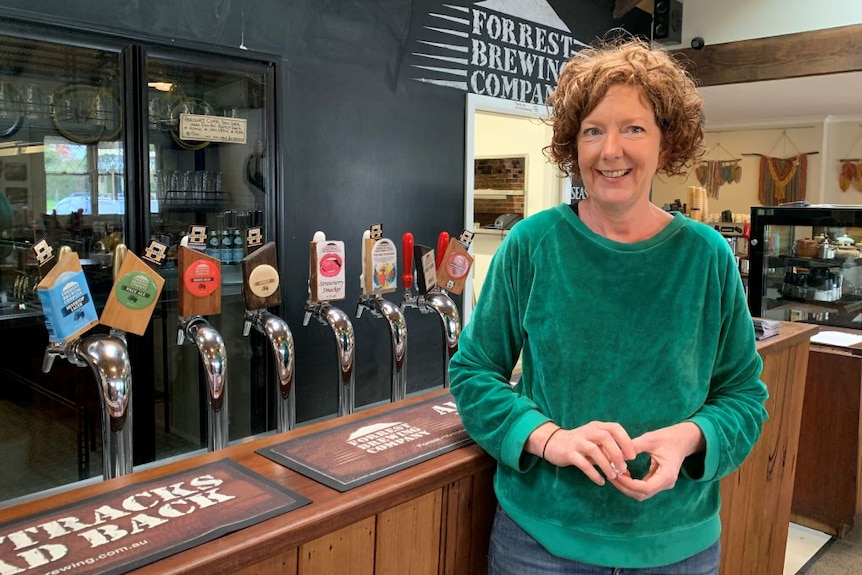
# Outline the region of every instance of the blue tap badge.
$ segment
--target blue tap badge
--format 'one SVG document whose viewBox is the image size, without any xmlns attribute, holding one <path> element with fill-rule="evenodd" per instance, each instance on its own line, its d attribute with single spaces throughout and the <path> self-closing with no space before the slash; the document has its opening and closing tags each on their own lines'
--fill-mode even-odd
<svg viewBox="0 0 862 575">
<path fill-rule="evenodd" d="M 50 341 L 55 342 L 62 342 L 90 328 L 98 322 L 98 317 L 86 279 L 83 271 L 66 271 L 58 275 L 52 287 L 38 289 L 38 294 L 43 310 Z"/>
</svg>

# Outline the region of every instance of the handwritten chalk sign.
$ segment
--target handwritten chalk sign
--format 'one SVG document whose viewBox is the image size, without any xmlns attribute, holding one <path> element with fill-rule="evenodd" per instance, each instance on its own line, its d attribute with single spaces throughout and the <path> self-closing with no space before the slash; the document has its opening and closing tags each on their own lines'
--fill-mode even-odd
<svg viewBox="0 0 862 575">
<path fill-rule="evenodd" d="M 179 135 L 180 139 L 187 140 L 247 144 L 247 120 L 243 118 L 235 118 L 209 115 L 185 114 L 180 114 Z"/>
</svg>

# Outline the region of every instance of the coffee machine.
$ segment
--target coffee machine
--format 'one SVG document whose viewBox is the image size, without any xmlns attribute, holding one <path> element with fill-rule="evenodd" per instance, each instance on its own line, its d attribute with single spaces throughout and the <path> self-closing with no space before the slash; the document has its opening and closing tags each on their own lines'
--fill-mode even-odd
<svg viewBox="0 0 862 575">
<path fill-rule="evenodd" d="M 744 256 L 748 254 L 747 246 L 747 242 L 744 237 L 744 224 L 732 222 L 719 222 L 712 225 L 728 242 L 736 256 Z"/>
</svg>

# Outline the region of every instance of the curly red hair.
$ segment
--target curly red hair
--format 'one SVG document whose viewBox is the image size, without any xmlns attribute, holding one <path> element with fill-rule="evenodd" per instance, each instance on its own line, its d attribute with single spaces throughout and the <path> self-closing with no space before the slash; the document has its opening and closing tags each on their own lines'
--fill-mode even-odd
<svg viewBox="0 0 862 575">
<path fill-rule="evenodd" d="M 671 176 L 685 173 L 705 153 L 702 100 L 692 76 L 664 50 L 652 50 L 647 43 L 639 39 L 627 39 L 579 50 L 563 67 L 556 87 L 547 100 L 553 111 L 549 120 L 553 127 L 552 143 L 544 148 L 545 154 L 567 174 L 580 177 L 578 162 L 577 140 L 582 120 L 593 111 L 611 86 L 623 84 L 633 86 L 640 90 L 644 99 L 653 109 L 662 134 L 662 161 L 659 171 Z"/>
</svg>

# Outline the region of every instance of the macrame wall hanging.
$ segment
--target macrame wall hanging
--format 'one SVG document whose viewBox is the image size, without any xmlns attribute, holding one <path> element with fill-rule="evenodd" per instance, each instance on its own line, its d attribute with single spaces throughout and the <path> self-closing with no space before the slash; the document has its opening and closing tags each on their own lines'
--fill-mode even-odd
<svg viewBox="0 0 862 575">
<path fill-rule="evenodd" d="M 701 162 L 695 169 L 695 175 L 699 183 L 703 186 L 710 197 L 718 198 L 718 192 L 720 187 L 725 184 L 738 183 L 741 179 L 742 173 L 742 169 L 740 165 L 741 158 L 737 158 L 729 152 L 718 142 L 714 148 L 715 154 L 715 159 L 708 159 Z M 722 151 L 730 157 L 730 159 L 724 160 L 720 159 Z"/>
<path fill-rule="evenodd" d="M 842 192 L 846 192 L 851 185 L 858 191 L 862 192 L 862 158 L 853 158 L 854 151 L 862 136 L 862 132 L 860 132 L 846 157 L 838 160 L 839 166 L 839 187 Z"/>
<path fill-rule="evenodd" d="M 758 191 L 758 198 L 762 205 L 768 206 L 797 201 L 806 199 L 808 156 L 820 152 L 813 152 L 801 153 L 784 130 L 778 141 L 768 155 L 756 153 L 743 155 L 760 157 L 760 169 Z M 786 144 L 792 147 L 794 155 L 782 158 L 772 156 L 778 144 L 785 144 L 781 147 L 786 155 Z"/>
</svg>

